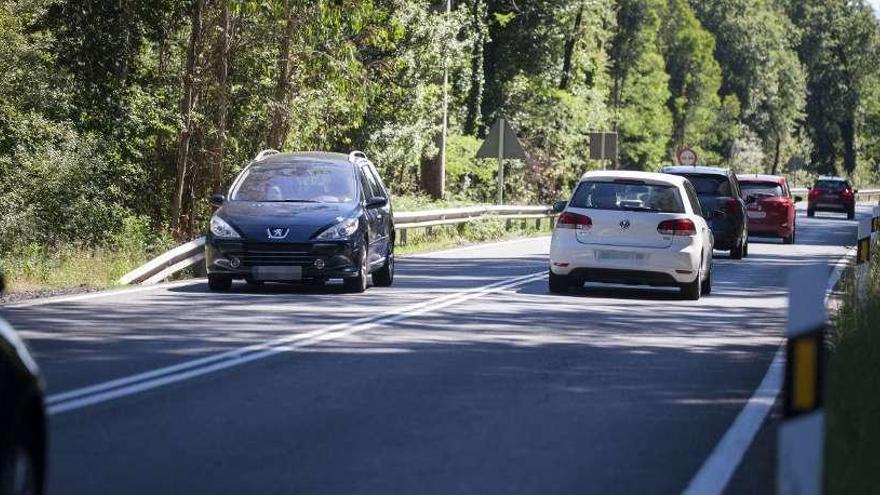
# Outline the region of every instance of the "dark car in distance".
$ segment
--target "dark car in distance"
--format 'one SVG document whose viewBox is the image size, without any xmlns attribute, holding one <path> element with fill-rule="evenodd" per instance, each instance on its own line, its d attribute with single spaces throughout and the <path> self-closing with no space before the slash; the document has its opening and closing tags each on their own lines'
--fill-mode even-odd
<svg viewBox="0 0 880 495">
<path fill-rule="evenodd" d="M 281 153 L 268 150 L 260 153 L 239 175 L 230 188 L 228 196 L 216 195 L 210 200 L 216 208 L 206 239 L 206 265 L 210 290 L 230 290 L 233 279 L 244 279 L 253 285 L 268 282 L 307 282 L 321 284 L 330 279 L 342 279 L 346 292 L 363 292 L 367 287 L 369 275 L 376 286 L 391 286 L 394 275 L 394 228 L 390 196 L 372 162 L 361 152 L 346 154 L 322 152 Z"/>
<path fill-rule="evenodd" d="M 40 494 L 44 492 L 46 464 L 46 424 L 42 385 L 37 366 L 23 342 L 9 325 L 0 318 L 0 495 Z M 3 287 L 3 277 L 0 273 L 0 293 Z"/>
<path fill-rule="evenodd" d="M 794 244 L 796 236 L 796 211 L 795 204 L 803 199 L 799 196 L 792 196 L 785 177 L 772 175 L 752 174 L 738 176 L 741 192 L 746 203 L 749 229 L 749 234 L 753 236 L 782 238 L 784 244 Z"/>
<path fill-rule="evenodd" d="M 855 215 L 855 195 L 858 191 L 853 189 L 850 184 L 846 179 L 839 177 L 819 177 L 811 188 L 809 188 L 807 214 L 809 217 L 813 217 L 817 211 L 835 212 L 846 213 L 848 219 L 853 219 Z"/>
<path fill-rule="evenodd" d="M 673 166 L 663 168 L 662 172 L 685 177 L 693 184 L 703 209 L 703 213 L 709 224 L 715 239 L 715 248 L 721 250 L 729 250 L 731 258 L 740 259 L 748 255 L 748 226 L 745 203 L 741 197 L 739 183 L 734 172 L 730 169 L 702 166 Z"/>
</svg>

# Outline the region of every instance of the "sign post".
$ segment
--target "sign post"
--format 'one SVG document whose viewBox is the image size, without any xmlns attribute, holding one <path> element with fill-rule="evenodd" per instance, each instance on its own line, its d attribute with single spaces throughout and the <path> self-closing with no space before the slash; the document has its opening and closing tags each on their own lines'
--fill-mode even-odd
<svg viewBox="0 0 880 495">
<path fill-rule="evenodd" d="M 783 420 L 779 428 L 778 438 L 777 493 L 783 495 L 820 495 L 822 490 L 824 427 L 823 391 L 824 377 L 824 344 L 826 315 L 825 306 L 825 290 L 827 278 L 827 267 L 818 265 L 805 267 L 794 271 L 789 279 L 789 297 L 786 352 L 786 364 L 783 401 Z"/>
<path fill-rule="evenodd" d="M 477 153 L 477 158 L 497 158 L 498 162 L 497 187 L 497 204 L 503 204 L 504 173 L 504 159 L 510 159 L 527 160 L 525 152 L 514 131 L 502 117 L 492 126 L 486 138 Z"/>
</svg>

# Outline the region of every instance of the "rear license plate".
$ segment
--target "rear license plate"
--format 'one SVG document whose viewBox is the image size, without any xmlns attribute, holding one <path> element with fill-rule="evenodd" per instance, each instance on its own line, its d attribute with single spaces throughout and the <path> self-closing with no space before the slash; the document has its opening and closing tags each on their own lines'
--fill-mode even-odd
<svg viewBox="0 0 880 495">
<path fill-rule="evenodd" d="M 835 201 L 839 199 L 840 198 L 836 195 L 824 195 L 822 199 L 824 200 Z"/>
<path fill-rule="evenodd" d="M 633 261 L 640 262 L 646 259 L 647 255 L 641 253 L 637 253 L 620 251 L 597 251 L 597 259 L 604 261 L 627 261 L 631 262 Z"/>
<path fill-rule="evenodd" d="M 838 208 L 838 205 L 836 204 L 821 203 L 816 205 L 819 208 Z"/>
<path fill-rule="evenodd" d="M 256 266 L 252 269 L 253 276 L 256 280 L 267 281 L 294 281 L 302 279 L 302 267 L 298 266 Z"/>
<path fill-rule="evenodd" d="M 766 213 L 762 211 L 748 211 L 747 214 L 749 218 L 762 219 L 766 217 Z"/>
</svg>

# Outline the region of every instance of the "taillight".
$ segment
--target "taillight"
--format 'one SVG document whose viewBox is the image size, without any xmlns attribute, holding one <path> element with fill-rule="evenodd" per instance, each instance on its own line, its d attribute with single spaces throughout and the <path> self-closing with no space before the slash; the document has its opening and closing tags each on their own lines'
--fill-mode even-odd
<svg viewBox="0 0 880 495">
<path fill-rule="evenodd" d="M 680 219 L 666 220 L 660 223 L 657 228 L 658 232 L 663 235 L 682 236 L 691 236 L 696 235 L 696 226 L 690 219 L 682 218 Z"/>
<path fill-rule="evenodd" d="M 566 229 L 589 230 L 592 226 L 592 221 L 590 217 L 570 212 L 564 212 L 557 218 L 557 228 Z"/>
<path fill-rule="evenodd" d="M 842 196 L 847 198 L 851 198 L 853 196 L 853 192 L 852 191 L 848 189 L 844 189 L 841 193 Z"/>
<path fill-rule="evenodd" d="M 723 204 L 722 209 L 726 212 L 730 214 L 734 213 L 738 210 L 739 204 L 738 200 L 735 198 L 727 198 Z"/>
<path fill-rule="evenodd" d="M 819 195 L 820 193 L 820 191 L 818 189 L 814 188 L 809 191 L 809 197 L 815 197 Z"/>
</svg>

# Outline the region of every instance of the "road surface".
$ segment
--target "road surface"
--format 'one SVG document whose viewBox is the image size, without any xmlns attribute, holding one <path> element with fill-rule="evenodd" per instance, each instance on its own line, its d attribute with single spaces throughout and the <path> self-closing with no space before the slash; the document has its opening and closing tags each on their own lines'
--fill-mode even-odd
<svg viewBox="0 0 880 495">
<path fill-rule="evenodd" d="M 152 288 L 3 306 L 0 311 L 25 337 L 45 375 L 50 401 L 50 494 L 155 493 L 487 494 L 680 493 L 699 470 L 762 379 L 780 343 L 785 322 L 786 272 L 799 265 L 836 262 L 854 243 L 856 223 L 834 214 L 807 219 L 801 210 L 797 245 L 753 239 L 748 259 L 735 261 L 716 251 L 713 294 L 697 302 L 679 300 L 677 290 L 588 286 L 567 296 L 548 295 L 545 275 L 549 238 L 538 238 L 400 258 L 395 286 L 352 296 L 333 286 L 319 290 L 280 286 L 253 289 L 238 283 L 230 294 L 211 293 L 202 279 Z M 772 491 L 772 424 L 759 434 L 727 491 L 764 493 Z"/>
</svg>

